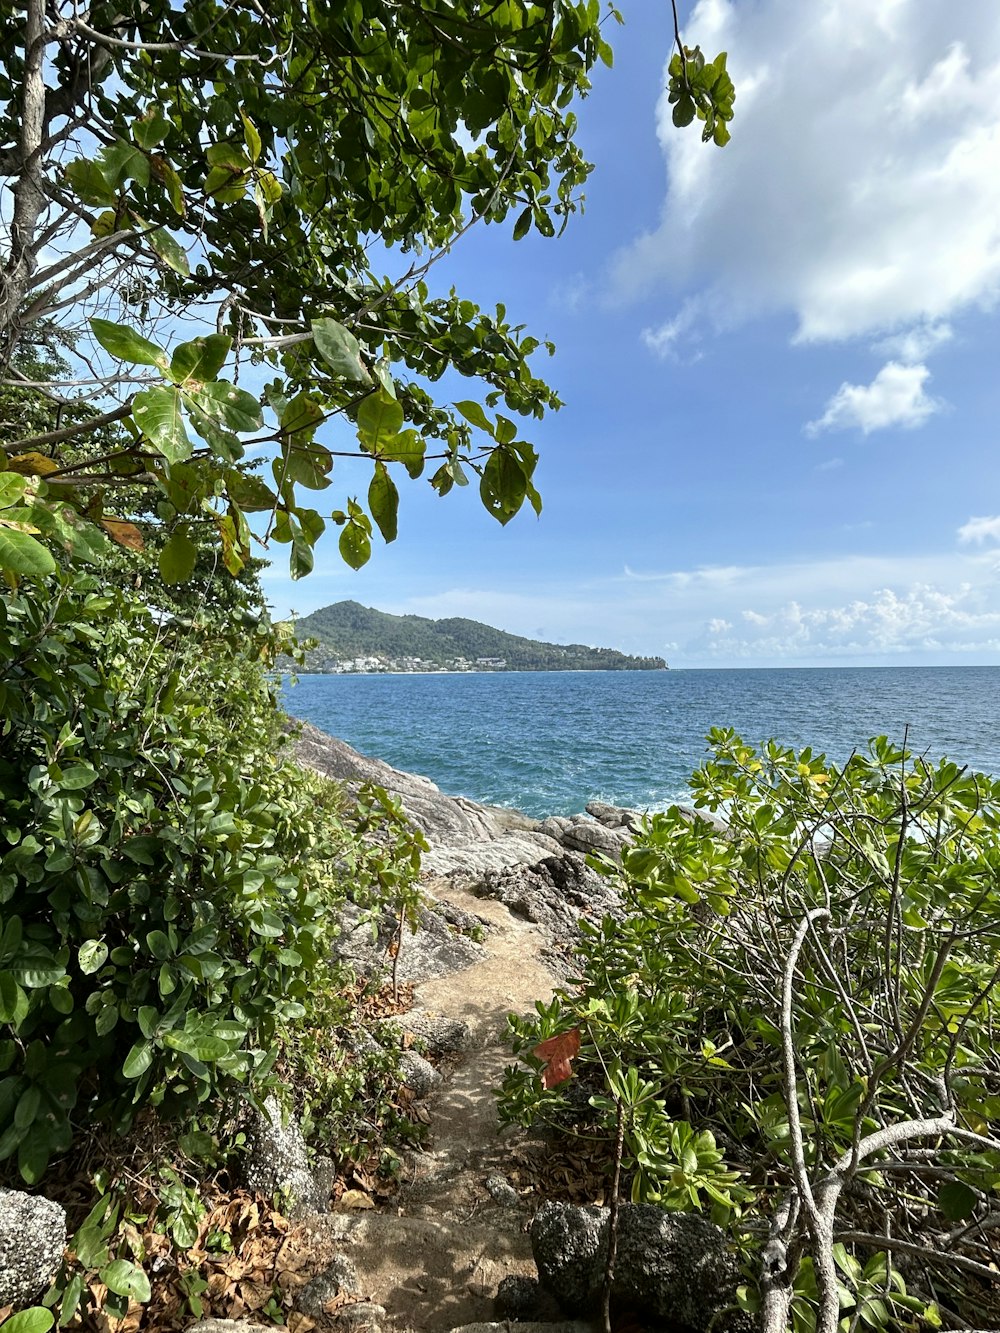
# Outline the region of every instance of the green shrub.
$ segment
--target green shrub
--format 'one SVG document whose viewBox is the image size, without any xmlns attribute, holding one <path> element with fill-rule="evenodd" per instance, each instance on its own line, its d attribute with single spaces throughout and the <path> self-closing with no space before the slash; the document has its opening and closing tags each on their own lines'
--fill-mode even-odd
<svg viewBox="0 0 1000 1333">
<path fill-rule="evenodd" d="M 43 584 L 26 581 L 0 603 L 0 1159 L 15 1157 L 24 1180 L 38 1181 L 51 1155 L 68 1150 L 76 1124 L 99 1119 L 126 1128 L 143 1104 L 184 1111 L 205 1103 L 223 1082 L 250 1084 L 264 1077 L 275 1057 L 279 1033 L 304 1015 L 312 972 L 326 952 L 336 898 L 346 891 L 330 872 L 351 836 L 316 797 L 314 782 L 282 758 L 281 716 L 261 664 L 270 651 L 266 626 L 214 631 L 156 619 L 132 594 L 104 590 L 95 579 L 78 573 Z"/>
<path fill-rule="evenodd" d="M 675 1209 L 707 1209 L 742 1248 L 751 1277 L 747 1303 L 763 1302 L 766 1326 L 834 1329 L 935 1317 L 934 1294 L 958 1317 L 980 1323 L 991 1283 L 989 1229 L 999 1219 L 1000 1143 L 989 1128 L 1000 1116 L 1000 1059 L 995 1044 L 996 984 L 1000 974 L 1000 784 L 947 762 L 931 765 L 881 738 L 840 768 L 770 743 L 757 753 L 731 732 L 713 732 L 711 758 L 691 781 L 698 806 L 725 815 L 725 824 L 671 812 L 651 817 L 620 866 L 601 866 L 620 881 L 627 919 L 582 926 L 578 986 L 561 992 L 532 1022 L 514 1021 L 515 1047 L 525 1064 L 508 1072 L 501 1101 L 505 1117 L 527 1121 L 567 1115 L 567 1082 L 546 1090 L 538 1076 L 551 1047 L 533 1056 L 536 1043 L 563 1033 L 581 1038 L 575 1068 L 611 1144 L 620 1108 L 632 1197 Z M 919 1296 L 909 1294 L 901 1270 L 919 1277 Z"/>
</svg>

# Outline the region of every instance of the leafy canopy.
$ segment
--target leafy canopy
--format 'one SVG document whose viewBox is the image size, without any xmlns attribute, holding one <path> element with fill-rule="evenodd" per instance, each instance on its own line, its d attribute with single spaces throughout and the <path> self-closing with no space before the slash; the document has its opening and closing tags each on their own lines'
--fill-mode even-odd
<svg viewBox="0 0 1000 1333">
<path fill-rule="evenodd" d="M 456 293 L 432 295 L 426 273 L 475 221 L 512 224 L 513 237 L 556 234 L 580 205 L 590 167 L 575 141 L 574 98 L 586 94 L 594 64 L 612 60 L 599 0 L 507 0 L 485 7 L 476 0 L 351 0 L 342 4 L 127 0 L 79 12 L 25 0 L 0 19 L 0 177 L 11 183 L 12 229 L 0 293 L 0 374 L 17 376 L 13 355 L 40 320 L 77 336 L 78 388 L 93 400 L 93 414 L 66 430 L 24 432 L 4 445 L 0 463 L 31 479 L 0 496 L 0 568 L 17 577 L 52 565 L 38 547 L 57 543 L 87 554 L 78 519 L 136 482 L 160 493 L 159 521 L 209 520 L 231 571 L 247 561 L 252 536 L 246 515 L 258 514 L 256 534 L 288 546 L 293 576 L 309 572 L 314 545 L 329 523 L 340 526 L 340 553 L 355 568 L 368 560 L 375 527 L 387 542 L 396 538 L 400 476 L 426 477 L 441 496 L 476 476 L 486 511 L 504 525 L 528 502 L 541 509 L 532 479 L 537 457 L 517 418 L 540 418 L 560 400 L 532 367 L 538 343 L 499 306 L 490 312 Z M 360 458 L 371 468 L 367 492 L 325 510 L 320 500 L 339 454 Z M 485 397 L 442 401 L 429 388 L 448 372 L 479 382 Z M 710 68 L 691 58 L 682 80 L 703 115 Z M 247 484 L 239 466 L 250 440 L 272 459 L 270 473 Z M 193 556 L 182 529 L 163 573 L 181 579 Z M 89 469 L 53 454 L 65 438 L 89 448 Z M 109 421 L 123 423 L 121 445 L 109 453 L 95 443 Z M 730 101 L 713 112 L 721 131 L 732 110 Z"/>
<path fill-rule="evenodd" d="M 426 386 L 450 370 L 484 382 L 487 407 L 538 419 L 559 400 L 529 365 L 538 341 L 511 324 L 502 305 L 490 313 L 455 294 L 432 296 L 424 273 L 473 220 L 513 221 L 514 235 L 556 233 L 578 206 L 589 168 L 574 140 L 573 97 L 586 92 L 593 63 L 611 59 L 596 0 L 570 4 L 396 4 L 367 0 L 330 7 L 283 0 L 265 7 L 197 1 L 95 5 L 86 17 L 47 14 L 40 0 L 28 0 L 0 24 L 0 172 L 14 181 L 15 223 L 0 307 L 0 366 L 41 318 L 73 327 L 101 396 L 120 406 L 128 435 L 115 458 L 72 475 L 46 462 L 30 433 L 4 449 L 33 480 L 6 501 L 25 513 L 4 514 L 3 564 L 16 574 L 42 572 L 38 536 L 71 543 L 81 487 L 137 478 L 162 492 L 161 519 L 211 514 L 227 565 L 238 569 L 250 552 L 246 514 L 257 512 L 268 537 L 289 546 L 292 574 L 308 572 L 314 544 L 330 520 L 341 526 L 340 553 L 355 568 L 368 559 L 373 526 L 391 541 L 397 529 L 398 476 L 428 474 L 440 495 L 478 473 L 483 504 L 505 524 L 526 500 L 540 507 L 531 479 L 537 456 L 510 415 L 486 411 L 478 401 L 437 402 Z M 368 495 L 321 514 L 317 494 L 330 486 L 335 451 L 370 459 Z M 271 475 L 246 486 L 238 468 L 248 436 L 274 453 Z M 61 526 L 53 533 L 34 519 L 45 507 Z M 234 361 L 252 387 L 235 386 Z M 179 540 L 178 572 L 191 557 Z"/>
</svg>

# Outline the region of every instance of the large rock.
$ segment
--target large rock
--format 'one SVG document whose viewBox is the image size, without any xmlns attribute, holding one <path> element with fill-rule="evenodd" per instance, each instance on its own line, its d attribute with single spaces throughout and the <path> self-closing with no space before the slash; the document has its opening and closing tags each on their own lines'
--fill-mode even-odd
<svg viewBox="0 0 1000 1333">
<path fill-rule="evenodd" d="M 419 910 L 418 928 L 415 934 L 405 925 L 399 947 L 396 969 L 396 981 L 417 983 L 462 970 L 481 960 L 487 954 L 482 945 L 469 937 L 433 904 Z M 374 936 L 369 914 L 348 903 L 341 912 L 340 933 L 334 945 L 334 954 L 361 976 L 367 977 L 391 969 L 390 948 L 398 936 L 398 916 L 387 908 L 378 916 Z"/>
<path fill-rule="evenodd" d="M 297 723 L 293 750 L 298 761 L 344 783 L 352 791 L 365 782 L 378 784 L 400 799 L 408 816 L 427 838 L 431 849 L 422 857 L 425 870 L 444 875 L 459 869 L 473 874 L 518 863 L 530 863 L 561 850 L 558 841 L 539 832 L 539 822 L 515 811 L 482 805 L 465 798 L 445 795 L 429 778 L 400 771 L 381 761 L 363 756 L 349 746 L 306 723 Z"/>
<path fill-rule="evenodd" d="M 66 1244 L 66 1215 L 62 1207 L 51 1200 L 19 1191 L 0 1189 L 0 1306 L 31 1304 L 47 1288 L 59 1267 Z"/>
<path fill-rule="evenodd" d="M 485 873 L 473 891 L 479 896 L 502 902 L 511 913 L 542 927 L 551 941 L 551 948 L 544 952 L 545 963 L 564 976 L 570 963 L 570 954 L 577 941 L 580 921 L 583 917 L 597 922 L 607 915 L 621 918 L 621 900 L 611 881 L 590 869 L 583 854 L 566 851 L 557 856 L 547 857 L 530 866 L 512 866 Z"/>
<path fill-rule="evenodd" d="M 626 833 L 617 828 L 612 828 L 592 820 L 579 820 L 564 831 L 562 838 L 563 845 L 568 848 L 586 854 L 596 852 L 605 854 L 615 858 L 620 857 L 621 851 L 627 840 Z"/>
<path fill-rule="evenodd" d="M 305 1141 L 300 1127 L 293 1117 L 284 1123 L 281 1106 L 273 1095 L 264 1102 L 264 1113 L 256 1112 L 248 1134 L 248 1143 L 244 1169 L 245 1184 L 249 1190 L 268 1195 L 282 1192 L 290 1201 L 292 1217 L 298 1218 L 310 1213 L 327 1211 L 333 1178 L 332 1163 L 322 1158 L 315 1168 L 310 1168 Z"/>
<path fill-rule="evenodd" d="M 653 1206 L 625 1204 L 619 1211 L 617 1248 L 612 1295 L 615 1302 L 651 1319 L 667 1321 L 693 1333 L 704 1333 L 715 1313 L 735 1304 L 740 1271 L 722 1230 L 698 1215 L 665 1212 Z M 607 1256 L 609 1212 L 555 1202 L 545 1204 L 536 1215 L 531 1230 L 532 1249 L 542 1285 L 552 1291 L 568 1314 L 593 1315 L 599 1308 Z"/>
</svg>

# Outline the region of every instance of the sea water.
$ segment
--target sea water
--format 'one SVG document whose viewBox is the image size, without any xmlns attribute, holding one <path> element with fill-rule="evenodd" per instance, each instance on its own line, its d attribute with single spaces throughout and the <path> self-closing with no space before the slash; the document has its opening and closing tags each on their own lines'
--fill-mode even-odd
<svg viewBox="0 0 1000 1333">
<path fill-rule="evenodd" d="M 935 760 L 944 757 L 1000 776 L 1000 667 L 909 667 L 754 670 L 676 670 L 657 672 L 555 672 L 301 676 L 297 685 L 282 684 L 286 710 L 393 766 L 430 777 L 444 792 L 517 809 L 536 817 L 580 812 L 591 798 L 637 808 L 661 808 L 685 796 L 690 774 L 706 755 L 705 735 L 711 727 L 734 727 L 749 743 L 774 738 L 786 746 L 811 748 L 839 763 L 880 733 L 899 741 L 907 728 L 910 748 Z"/>
</svg>

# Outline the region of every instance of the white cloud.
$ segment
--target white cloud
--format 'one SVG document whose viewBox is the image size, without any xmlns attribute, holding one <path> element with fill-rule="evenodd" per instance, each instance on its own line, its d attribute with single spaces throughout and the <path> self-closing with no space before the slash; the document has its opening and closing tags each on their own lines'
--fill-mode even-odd
<svg viewBox="0 0 1000 1333">
<path fill-rule="evenodd" d="M 753 6 L 729 0 L 699 0 L 685 25 L 685 35 L 711 53 L 726 48 L 737 91 L 733 140 L 723 151 L 705 147 L 697 133 L 674 130 L 664 95 L 658 111 L 658 129 L 668 166 L 669 186 L 659 226 L 633 243 L 616 261 L 616 284 L 622 295 L 644 294 L 655 280 L 698 295 L 706 312 L 721 325 L 772 311 L 792 311 L 797 322 L 796 340 L 807 342 L 889 334 L 916 339 L 899 358 L 915 360 L 933 331 L 971 305 L 991 306 L 1000 294 L 1000 11 L 993 5 L 927 0 L 763 0 Z"/>
<path fill-rule="evenodd" d="M 869 385 L 856 385 L 844 382 L 828 402 L 822 417 L 807 424 L 806 433 L 813 436 L 826 430 L 860 429 L 865 436 L 874 431 L 894 426 L 913 428 L 920 425 L 944 405 L 926 393 L 924 387 L 930 373 L 925 365 L 906 365 L 890 360 L 879 372 Z"/>
<path fill-rule="evenodd" d="M 698 335 L 692 331 L 700 316 L 699 302 L 689 300 L 681 309 L 676 316 L 665 321 L 655 328 L 645 328 L 642 332 L 642 340 L 648 349 L 660 359 L 666 360 L 677 356 L 677 345 L 681 339 L 687 339 L 689 343 L 698 340 Z"/>
<path fill-rule="evenodd" d="M 1000 542 L 1000 516 L 972 517 L 957 530 L 958 541 L 967 544 L 971 543 L 982 544 L 988 540 Z"/>
<path fill-rule="evenodd" d="M 815 468 L 816 471 L 830 471 L 838 469 L 844 465 L 844 459 L 838 456 L 828 459 L 817 464 Z"/>
<path fill-rule="evenodd" d="M 881 661 L 1000 662 L 1000 563 L 995 550 L 946 549 L 919 556 L 858 556 L 754 565 L 684 568 L 646 572 L 630 569 L 617 576 L 573 585 L 536 585 L 522 591 L 460 586 L 432 596 L 393 601 L 391 593 L 376 601 L 386 610 L 439 617 L 462 614 L 529 637 L 543 624 L 548 639 L 616 647 L 629 652 L 663 654 L 674 666 L 725 665 L 861 664 Z"/>
<path fill-rule="evenodd" d="M 878 353 L 909 364 L 921 362 L 942 345 L 953 338 L 953 328 L 946 322 L 923 324 L 904 333 L 892 335 L 881 340 L 874 345 L 874 350 Z"/>
</svg>

